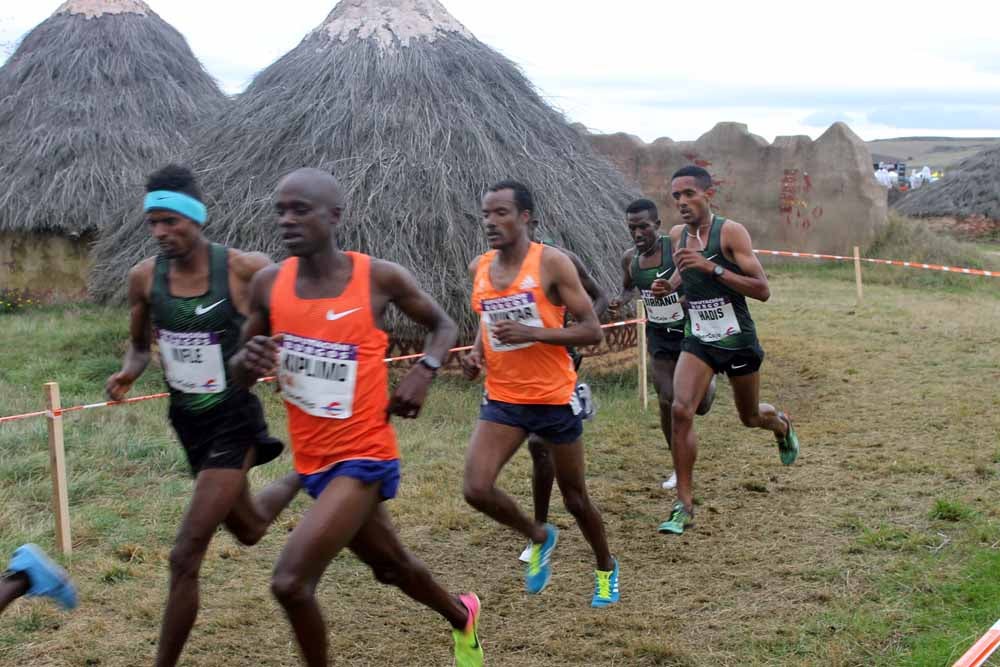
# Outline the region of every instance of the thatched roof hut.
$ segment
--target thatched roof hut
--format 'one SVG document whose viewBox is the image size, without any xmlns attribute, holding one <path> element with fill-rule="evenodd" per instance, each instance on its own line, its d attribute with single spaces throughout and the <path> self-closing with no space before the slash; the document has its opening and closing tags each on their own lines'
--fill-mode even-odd
<svg viewBox="0 0 1000 667">
<path fill-rule="evenodd" d="M 185 151 L 195 121 L 220 111 L 227 99 L 191 52 L 184 38 L 140 0 L 69 0 L 24 37 L 14 54 L 0 70 L 0 232 L 57 233 L 76 237 L 104 226 L 123 193 L 133 194 L 150 170 Z"/>
<path fill-rule="evenodd" d="M 479 221 L 479 198 L 488 185 L 503 178 L 515 177 L 532 187 L 545 234 L 580 255 L 607 288 L 617 283 L 617 257 L 627 241 L 622 210 L 638 191 L 540 96 L 516 65 L 473 37 L 437 0 L 341 0 L 326 20 L 294 49 L 259 74 L 226 115 L 199 139 L 191 161 L 201 177 L 211 216 L 206 231 L 212 237 L 238 247 L 265 251 L 277 258 L 283 255 L 270 198 L 278 178 L 297 167 L 311 166 L 334 171 L 349 192 L 341 245 L 396 261 L 414 271 L 424 286 L 469 326 L 467 264 L 485 245 Z M 121 297 L 125 269 L 144 255 L 155 252 L 136 210 L 131 223 L 100 240 L 91 289 L 99 298 Z"/>
<path fill-rule="evenodd" d="M 1000 147 L 985 150 L 961 161 L 939 180 L 914 190 L 899 201 L 895 207 L 903 214 L 916 217 L 949 217 L 962 218 L 981 216 L 995 221 L 1000 220 Z"/>
</svg>

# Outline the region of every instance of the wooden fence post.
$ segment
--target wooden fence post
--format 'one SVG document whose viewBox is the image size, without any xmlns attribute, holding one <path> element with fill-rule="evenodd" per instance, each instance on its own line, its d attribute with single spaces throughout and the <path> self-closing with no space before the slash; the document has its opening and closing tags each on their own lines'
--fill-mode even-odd
<svg viewBox="0 0 1000 667">
<path fill-rule="evenodd" d="M 858 304 L 863 303 L 863 292 L 862 279 L 860 255 L 860 251 L 858 246 L 854 246 L 854 259 Z"/>
<path fill-rule="evenodd" d="M 50 413 L 47 418 L 48 424 L 50 463 L 53 485 L 53 510 L 55 517 L 56 541 L 57 547 L 62 554 L 68 556 L 72 549 L 68 503 L 68 496 L 62 416 L 59 412 L 61 405 L 59 383 L 51 382 L 44 385 L 47 406 Z"/>
<path fill-rule="evenodd" d="M 644 321 L 646 317 L 644 303 L 640 298 L 637 302 L 636 312 L 639 322 L 636 323 L 637 331 L 638 363 L 638 383 L 639 397 L 643 410 L 648 410 L 648 389 L 646 329 Z"/>
</svg>

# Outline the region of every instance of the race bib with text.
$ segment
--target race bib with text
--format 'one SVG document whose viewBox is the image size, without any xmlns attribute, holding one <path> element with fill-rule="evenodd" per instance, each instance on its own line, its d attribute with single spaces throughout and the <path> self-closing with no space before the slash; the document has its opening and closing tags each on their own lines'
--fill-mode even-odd
<svg viewBox="0 0 1000 667">
<path fill-rule="evenodd" d="M 357 375 L 357 346 L 301 337 L 285 333 L 280 352 L 278 377 L 284 399 L 310 415 L 333 419 L 346 419 L 352 417 Z"/>
<path fill-rule="evenodd" d="M 215 394 L 223 392 L 226 388 L 225 370 L 220 340 L 218 333 L 204 332 L 174 332 L 158 328 L 156 334 L 166 381 L 171 388 L 188 394 Z"/>
<path fill-rule="evenodd" d="M 689 302 L 689 309 L 690 324 L 692 333 L 700 340 L 707 342 L 715 342 L 742 333 L 731 302 L 724 298 L 718 298 Z"/>
<path fill-rule="evenodd" d="M 684 311 L 677 292 L 673 292 L 661 298 L 654 297 L 651 290 L 642 289 L 640 293 L 646 308 L 647 321 L 657 324 L 678 324 L 684 320 Z"/>
<path fill-rule="evenodd" d="M 528 291 L 508 296 L 482 300 L 482 321 L 486 329 L 492 351 L 505 352 L 530 347 L 534 343 L 504 344 L 495 338 L 493 328 L 499 322 L 511 320 L 519 322 L 527 326 L 538 327 L 544 326 L 533 294 Z"/>
</svg>

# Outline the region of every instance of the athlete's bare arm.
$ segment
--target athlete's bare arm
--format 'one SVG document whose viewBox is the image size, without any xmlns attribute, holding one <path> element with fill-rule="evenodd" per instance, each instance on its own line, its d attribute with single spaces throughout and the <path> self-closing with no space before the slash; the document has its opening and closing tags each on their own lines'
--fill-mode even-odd
<svg viewBox="0 0 1000 667">
<path fill-rule="evenodd" d="M 456 324 L 438 303 L 419 286 L 415 278 L 409 271 L 397 264 L 381 260 L 372 260 L 373 304 L 376 318 L 380 321 L 389 302 L 393 303 L 410 319 L 428 329 L 430 333 L 424 349 L 424 354 L 444 362 L 457 338 L 458 329 Z M 414 365 L 396 387 L 390 398 L 389 413 L 407 418 L 417 418 L 424 402 L 435 372 L 420 363 Z"/>
<path fill-rule="evenodd" d="M 128 273 L 128 299 L 130 314 L 129 330 L 130 334 L 129 342 L 124 358 L 121 370 L 108 377 L 105 388 L 107 396 L 112 400 L 122 400 L 144 371 L 150 361 L 151 326 L 149 294 L 151 285 L 155 258 L 148 258 L 134 266 Z"/>
<path fill-rule="evenodd" d="M 608 308 L 609 304 L 608 298 L 594 280 L 580 258 L 574 253 L 564 250 L 563 252 L 569 257 L 576 269 L 584 289 L 590 298 L 595 312 L 599 319 Z"/>
<path fill-rule="evenodd" d="M 620 262 L 622 270 L 622 289 L 618 296 L 609 303 L 609 310 L 613 316 L 618 316 L 623 306 L 627 303 L 631 302 L 635 295 L 635 285 L 632 278 L 631 271 L 631 266 L 635 252 L 635 248 L 630 248 L 625 251 L 622 256 Z"/>
<path fill-rule="evenodd" d="M 460 362 L 466 379 L 473 380 L 477 378 L 484 367 L 482 335 L 477 331 L 472 349 L 467 354 L 460 356 Z M 468 268 L 470 277 L 470 282 L 474 283 L 481 256 L 477 256 L 470 264 Z"/>
<path fill-rule="evenodd" d="M 250 387 L 260 378 L 273 373 L 278 363 L 280 338 L 271 336 L 269 305 L 272 288 L 279 271 L 279 265 L 270 265 L 254 273 L 249 286 L 249 301 L 247 317 L 242 329 L 240 339 L 240 350 L 229 360 L 229 368 L 233 382 L 241 386 Z"/>
<path fill-rule="evenodd" d="M 245 316 L 249 314 L 249 288 L 252 278 L 257 272 L 271 264 L 271 260 L 266 254 L 257 252 L 246 252 L 229 248 L 228 255 L 230 295 L 234 306 L 238 312 Z"/>
<path fill-rule="evenodd" d="M 721 243 L 724 255 L 738 266 L 745 275 L 740 275 L 726 270 L 718 281 L 747 297 L 766 302 L 770 295 L 767 278 L 761 265 L 753 252 L 750 236 L 742 225 L 733 221 L 726 221 L 721 231 Z M 700 252 L 690 248 L 676 250 L 674 257 L 679 270 L 697 270 L 710 275 L 716 265 L 702 256 Z"/>
<path fill-rule="evenodd" d="M 552 303 L 564 305 L 575 321 L 568 326 L 556 328 L 540 327 L 530 327 L 513 320 L 509 320 L 497 323 L 493 331 L 496 339 L 505 344 L 536 342 L 562 346 L 584 346 L 598 344 L 603 338 L 603 333 L 589 297 L 583 288 L 578 274 L 571 260 L 563 252 L 547 246 L 543 251 L 540 271 L 544 288 Z"/>
<path fill-rule="evenodd" d="M 719 280 L 723 283 L 748 297 L 761 301 L 767 301 L 770 296 L 769 283 L 765 272 L 756 255 L 753 251 L 751 238 L 746 228 L 741 224 L 729 220 L 722 228 L 721 239 L 724 255 L 738 266 L 744 275 L 740 276 L 729 271 L 725 272 Z"/>
</svg>

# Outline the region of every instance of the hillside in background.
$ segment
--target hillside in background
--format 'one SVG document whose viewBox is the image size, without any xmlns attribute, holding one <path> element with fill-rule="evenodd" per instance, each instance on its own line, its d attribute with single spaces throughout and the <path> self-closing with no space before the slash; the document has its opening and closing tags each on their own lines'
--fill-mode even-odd
<svg viewBox="0 0 1000 667">
<path fill-rule="evenodd" d="M 925 165 L 935 170 L 948 168 L 974 154 L 990 148 L 1000 146 L 1000 138 L 960 138 L 938 137 L 901 137 L 865 142 L 872 154 L 873 161 L 905 162 L 909 168 L 920 168 Z"/>
</svg>

